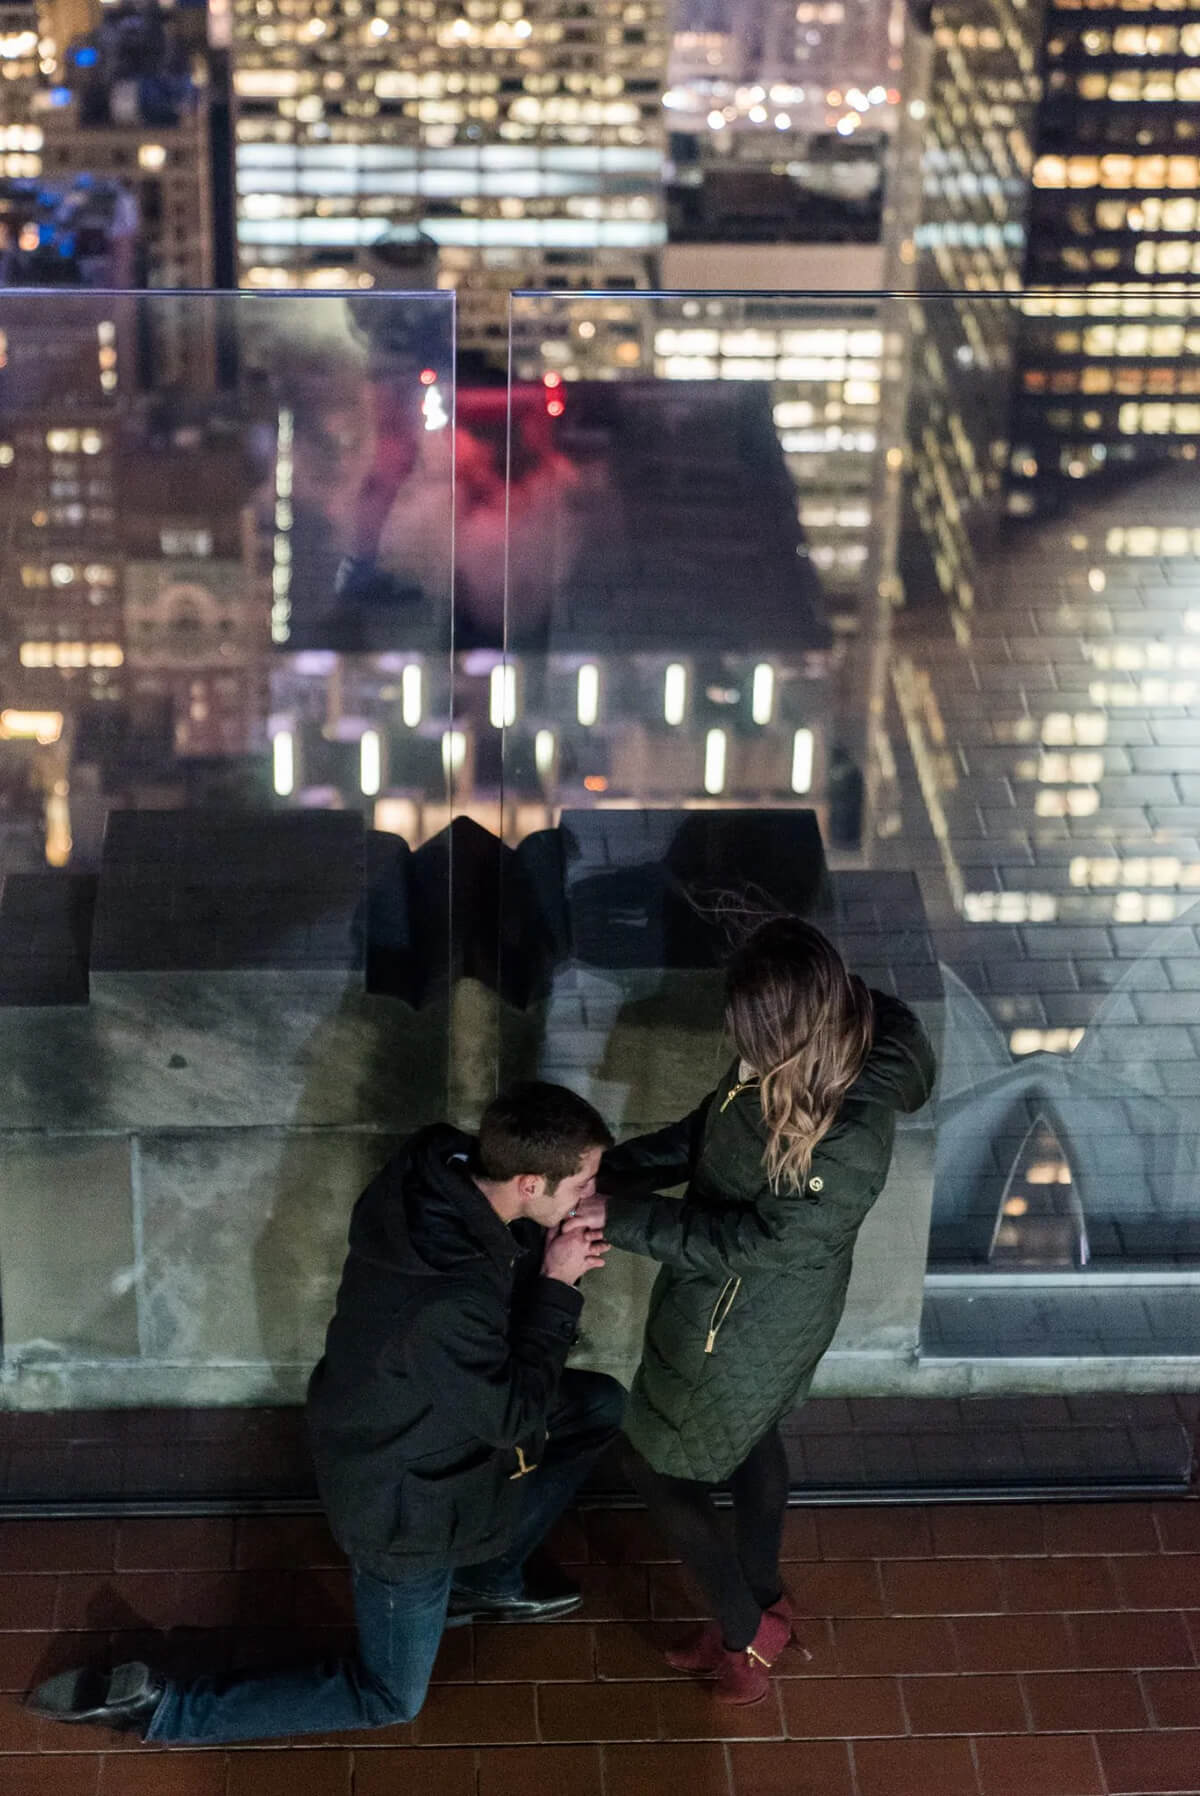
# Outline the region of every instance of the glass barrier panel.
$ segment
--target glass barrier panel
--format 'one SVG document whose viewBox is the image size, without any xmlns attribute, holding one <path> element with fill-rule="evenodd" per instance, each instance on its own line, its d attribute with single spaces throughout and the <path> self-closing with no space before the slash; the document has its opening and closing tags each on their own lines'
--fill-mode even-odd
<svg viewBox="0 0 1200 1796">
<path fill-rule="evenodd" d="M 812 1484 L 1185 1480 L 1199 1343 L 1193 1317 L 1200 1274 L 1200 858 L 1200 484 L 1200 302 L 1184 293 L 902 296 L 686 292 L 514 294 L 511 321 L 507 654 L 492 670 L 502 757 L 505 912 L 501 1074 L 556 1078 L 590 1095 L 622 1138 L 676 1121 L 727 1075 L 736 1057 L 723 1028 L 723 965 L 732 944 L 778 908 L 818 922 L 868 984 L 911 1005 L 936 1043 L 940 1072 L 931 1103 L 899 1121 L 889 1180 L 859 1236 L 848 1302 L 811 1403 L 794 1417 L 798 1477 Z M 629 1256 L 592 1281 L 585 1355 L 628 1380 L 637 1364 L 653 1263 Z M 904 1403 L 937 1399 L 922 1432 Z M 831 1422 L 848 1396 L 860 1423 Z"/>
<path fill-rule="evenodd" d="M 406 1131 L 445 1114 L 448 1100 L 450 774 L 458 763 L 451 704 L 453 300 L 445 294 L 221 296 L 12 291 L 0 294 L 0 508 L 4 521 L 0 853 L 0 1060 L 0 1285 L 4 1365 L 0 1501 L 307 1494 L 310 1484 L 297 1404 L 332 1307 L 352 1202 Z"/>
</svg>

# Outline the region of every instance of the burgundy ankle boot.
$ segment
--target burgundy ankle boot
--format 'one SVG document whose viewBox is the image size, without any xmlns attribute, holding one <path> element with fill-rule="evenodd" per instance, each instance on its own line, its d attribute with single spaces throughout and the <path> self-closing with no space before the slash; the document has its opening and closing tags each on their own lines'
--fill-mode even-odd
<svg viewBox="0 0 1200 1796">
<path fill-rule="evenodd" d="M 717 1671 L 726 1655 L 720 1625 L 711 1620 L 695 1631 L 679 1646 L 666 1651 L 665 1656 L 668 1664 L 682 1672 L 709 1675 Z"/>
<path fill-rule="evenodd" d="M 763 1612 L 754 1638 L 746 1649 L 735 1653 L 725 1648 L 717 1674 L 715 1697 L 720 1702 L 732 1705 L 748 1705 L 762 1700 L 769 1691 L 769 1670 L 789 1641 L 792 1626 L 791 1619 L 780 1614 L 777 1606 Z"/>
<path fill-rule="evenodd" d="M 803 1642 L 800 1632 L 800 1625 L 789 1593 L 785 1589 L 778 1600 L 769 1607 L 766 1613 L 777 1617 L 787 1625 L 789 1631 L 787 1644 L 795 1648 L 802 1659 L 811 1661 L 813 1653 Z"/>
<path fill-rule="evenodd" d="M 776 1616 L 788 1626 L 789 1633 L 794 1629 L 795 1619 L 794 1609 L 790 1595 L 785 1588 L 777 1600 L 769 1606 L 765 1613 Z"/>
</svg>

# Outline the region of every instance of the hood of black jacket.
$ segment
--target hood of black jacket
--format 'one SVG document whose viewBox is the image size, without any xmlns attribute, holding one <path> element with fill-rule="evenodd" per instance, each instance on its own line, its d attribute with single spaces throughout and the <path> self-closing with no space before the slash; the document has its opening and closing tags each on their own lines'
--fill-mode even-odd
<svg viewBox="0 0 1200 1796">
<path fill-rule="evenodd" d="M 510 1268 L 520 1249 L 530 1243 L 519 1240 L 494 1210 L 471 1176 L 475 1138 L 449 1125 L 439 1123 L 417 1132 L 359 1198 L 350 1224 L 350 1253 L 362 1260 L 410 1276 L 442 1277 L 472 1261 L 490 1259 L 503 1269 Z"/>
</svg>

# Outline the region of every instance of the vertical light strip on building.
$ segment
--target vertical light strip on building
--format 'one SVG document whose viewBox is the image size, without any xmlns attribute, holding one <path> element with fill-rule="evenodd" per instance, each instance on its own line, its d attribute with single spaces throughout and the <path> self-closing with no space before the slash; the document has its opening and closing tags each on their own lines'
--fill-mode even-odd
<svg viewBox="0 0 1200 1796">
<path fill-rule="evenodd" d="M 586 663 L 578 669 L 577 684 L 577 720 L 582 725 L 588 728 L 597 722 L 599 707 L 599 670 L 596 664 Z"/>
<path fill-rule="evenodd" d="M 679 663 L 673 663 L 667 667 L 664 680 L 664 718 L 668 725 L 677 726 L 683 722 L 686 710 L 687 692 L 687 674 L 685 666 Z"/>
<path fill-rule="evenodd" d="M 769 724 L 773 715 L 775 678 L 773 668 L 768 663 L 760 663 L 754 668 L 751 705 L 753 721 L 759 725 Z"/>
<path fill-rule="evenodd" d="M 281 730 L 276 733 L 272 742 L 273 770 L 273 784 L 275 793 L 280 796 L 290 796 L 294 789 L 295 770 L 294 765 L 294 739 L 291 731 Z"/>
<path fill-rule="evenodd" d="M 276 472 L 272 582 L 271 641 L 282 644 L 290 640 L 291 629 L 291 546 L 294 420 L 291 410 L 283 409 L 279 414 L 277 431 Z"/>
<path fill-rule="evenodd" d="M 419 663 L 412 662 L 405 665 L 401 675 L 401 702 L 403 723 L 410 728 L 415 728 L 420 724 L 422 717 L 423 700 L 422 687 L 422 670 Z"/>
<path fill-rule="evenodd" d="M 502 729 L 513 726 L 516 718 L 516 669 L 512 663 L 503 663 L 493 667 L 490 678 L 490 721 L 495 728 Z"/>
<path fill-rule="evenodd" d="M 466 738 L 463 732 L 452 729 L 444 732 L 442 738 L 442 747 L 443 765 L 448 776 L 459 772 L 464 764 L 466 756 Z"/>
<path fill-rule="evenodd" d="M 536 733 L 534 746 L 535 764 L 538 772 L 544 779 L 550 775 L 554 765 L 556 750 L 556 741 L 554 731 L 543 728 Z"/>
<path fill-rule="evenodd" d="M 365 796 L 375 796 L 380 792 L 382 772 L 381 738 L 378 731 L 368 729 L 360 739 L 360 789 Z"/>
<path fill-rule="evenodd" d="M 666 21 L 663 0 L 600 0 L 584 9 L 556 0 L 521 17 L 517 0 L 477 8 L 439 7 L 317 11 L 276 0 L 216 0 L 215 29 L 232 22 L 237 233 L 244 285 L 268 290 L 295 286 L 350 290 L 376 285 L 451 286 L 461 290 L 459 343 L 491 351 L 513 287 L 571 286 L 628 289 L 650 282 L 653 256 L 666 237 L 661 172 L 665 145 Z M 441 381 L 421 400 L 425 430 L 447 432 L 453 407 L 449 381 Z M 608 372 L 624 333 L 609 336 L 602 318 L 595 351 Z"/>
<path fill-rule="evenodd" d="M 814 745 L 812 730 L 806 728 L 796 729 L 793 740 L 793 749 L 791 783 L 793 792 L 797 794 L 805 794 L 810 790 L 812 782 Z"/>
<path fill-rule="evenodd" d="M 710 795 L 718 795 L 724 790 L 726 777 L 726 751 L 727 743 L 725 730 L 714 728 L 707 732 L 705 746 L 704 775 L 704 790 Z"/>
</svg>

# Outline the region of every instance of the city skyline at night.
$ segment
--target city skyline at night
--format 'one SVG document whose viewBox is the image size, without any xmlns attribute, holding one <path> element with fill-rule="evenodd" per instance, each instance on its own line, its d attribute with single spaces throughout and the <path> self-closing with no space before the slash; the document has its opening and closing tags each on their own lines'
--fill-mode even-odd
<svg viewBox="0 0 1200 1796">
<path fill-rule="evenodd" d="M 174 802 L 239 791 L 341 803 L 365 798 L 351 754 L 300 751 L 307 724 L 350 741 L 362 706 L 323 715 L 302 679 L 286 794 L 279 789 L 272 744 L 290 735 L 270 670 L 289 654 L 394 653 L 397 631 L 419 671 L 379 678 L 404 729 L 420 681 L 431 747 L 411 758 L 380 716 L 380 783 L 407 761 L 432 791 L 449 773 L 488 792 L 501 780 L 488 731 L 451 727 L 449 690 L 430 708 L 453 588 L 461 654 L 495 652 L 506 627 L 527 632 L 521 653 L 556 652 L 566 619 L 582 615 L 576 590 L 623 540 L 602 533 L 646 432 L 648 494 L 664 468 L 697 498 L 692 536 L 709 541 L 719 501 L 750 465 L 720 445 L 725 418 L 770 419 L 773 475 L 787 485 L 795 558 L 834 647 L 836 703 L 857 702 L 884 610 L 947 604 L 954 632 L 973 634 L 982 574 L 1010 530 L 1068 503 L 1084 474 L 1135 475 L 1200 444 L 1200 413 L 1190 398 L 1199 343 L 1184 282 L 1191 202 L 1183 196 L 1192 58 L 1185 8 L 1141 24 L 1102 23 L 1068 5 L 1013 10 L 1005 0 L 943 0 L 928 13 L 888 0 L 702 5 L 660 10 L 305 11 L 279 0 L 203 8 L 60 1 L 42 15 L 34 42 L 9 33 L 4 176 L 12 281 L 210 288 L 217 269 L 235 257 L 268 331 L 177 293 L 64 313 L 56 342 L 77 341 L 54 388 L 26 389 L 37 328 L 14 310 L 8 348 L 14 584 L 7 647 L 21 712 L 87 711 L 81 736 L 107 791 L 128 751 L 136 786 Z M 678 776 L 694 801 L 753 788 L 753 756 L 736 779 L 719 672 L 691 670 L 684 600 L 660 596 L 660 670 L 686 721 L 620 781 L 597 764 L 597 792 L 659 789 L 653 755 L 688 737 Z M 887 767 L 858 723 L 836 743 L 817 730 L 810 772 L 819 784 L 834 747 L 871 791 Z M 716 400 L 686 458 L 672 435 L 706 382 Z M 564 769 L 544 722 L 531 730 L 533 786 Z M 752 659 L 729 685 L 731 715 L 754 708 Z M 547 438 L 510 423 L 518 389 L 534 402 Z M 628 404 L 602 423 L 594 394 L 626 385 Z M 620 529 L 655 532 L 651 503 L 639 522 L 628 492 Z M 532 673 L 517 677 L 511 700 L 521 712 L 540 684 Z M 639 680 L 651 742 L 665 719 Z M 216 120 L 232 104 L 229 154 L 222 163 Z M 789 764 L 760 789 L 797 792 Z M 909 282 L 938 299 L 886 299 Z"/>
</svg>

